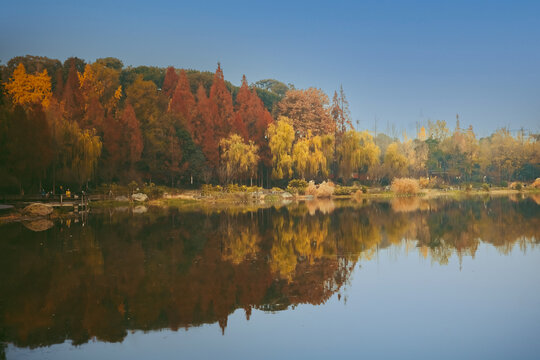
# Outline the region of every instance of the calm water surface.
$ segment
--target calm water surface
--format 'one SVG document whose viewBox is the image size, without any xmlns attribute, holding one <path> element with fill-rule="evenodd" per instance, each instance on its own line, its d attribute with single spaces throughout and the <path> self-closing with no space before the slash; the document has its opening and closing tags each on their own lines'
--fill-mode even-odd
<svg viewBox="0 0 540 360">
<path fill-rule="evenodd" d="M 318 201 L 260 209 L 241 207 L 230 209 L 109 209 L 80 219 L 46 224 L 11 224 L 0 226 L 0 355 L 8 359 L 145 359 L 149 358 L 314 359 L 344 358 L 395 359 L 540 359 L 540 197 L 525 198 L 476 198 L 459 201 L 447 200 L 395 199 L 391 201 Z"/>
</svg>

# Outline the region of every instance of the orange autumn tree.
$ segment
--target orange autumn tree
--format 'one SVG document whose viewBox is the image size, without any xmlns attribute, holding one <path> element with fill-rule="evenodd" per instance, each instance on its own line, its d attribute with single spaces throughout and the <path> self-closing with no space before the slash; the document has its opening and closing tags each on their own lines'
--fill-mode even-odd
<svg viewBox="0 0 540 360">
<path fill-rule="evenodd" d="M 219 162 L 218 142 L 215 131 L 214 119 L 210 103 L 210 99 L 206 96 L 206 91 L 201 83 L 199 86 L 197 92 L 197 103 L 195 116 L 193 119 L 193 131 L 192 136 L 196 144 L 200 146 L 204 155 L 210 164 L 210 165 L 216 168 Z"/>
<path fill-rule="evenodd" d="M 178 80 L 179 82 L 179 77 L 174 67 L 171 66 L 167 68 L 164 79 L 163 83 L 162 88 L 163 93 L 167 95 L 168 98 L 172 97 L 175 90 L 177 86 Z"/>
<path fill-rule="evenodd" d="M 140 160 L 143 148 L 143 140 L 140 127 L 133 108 L 131 104 L 127 103 L 120 118 L 120 122 L 122 127 L 122 136 L 121 145 L 124 147 L 122 152 L 124 161 L 126 162 L 130 171 L 132 171 L 135 163 Z"/>
<path fill-rule="evenodd" d="M 218 62 L 218 67 L 214 76 L 212 85 L 210 89 L 210 97 L 209 97 L 214 126 L 214 130 L 216 134 L 217 139 L 221 139 L 227 137 L 233 128 L 234 117 L 232 96 L 226 86 L 222 70 L 220 65 Z"/>
<path fill-rule="evenodd" d="M 327 96 L 322 90 L 314 88 L 310 88 L 305 90 L 289 90 L 278 105 L 279 115 L 284 116 L 291 119 L 296 132 L 301 136 L 306 136 L 309 129 L 314 135 L 330 134 L 334 132 L 336 125 L 330 113 L 328 106 L 329 100 Z"/>
<path fill-rule="evenodd" d="M 51 89 L 51 79 L 46 70 L 34 75 L 26 73 L 24 65 L 20 63 L 13 73 L 9 82 L 4 86 L 12 98 L 15 105 L 27 106 L 39 104 L 46 109 L 49 105 L 52 94 Z"/>
<path fill-rule="evenodd" d="M 252 140 L 258 146 L 261 159 L 266 166 L 270 166 L 272 159 L 265 136 L 268 125 L 273 121 L 272 117 L 257 94 L 255 89 L 251 90 L 249 89 L 245 75 L 243 75 L 242 84 L 236 97 L 235 113 L 234 132 L 242 136 L 245 141 Z"/>
<path fill-rule="evenodd" d="M 171 99 L 168 110 L 174 115 L 179 118 L 181 123 L 185 126 L 192 135 L 194 130 L 193 117 L 195 116 L 196 106 L 195 98 L 191 92 L 190 87 L 190 83 L 184 70 L 181 70 L 180 76 L 178 78 L 177 84 Z"/>
</svg>

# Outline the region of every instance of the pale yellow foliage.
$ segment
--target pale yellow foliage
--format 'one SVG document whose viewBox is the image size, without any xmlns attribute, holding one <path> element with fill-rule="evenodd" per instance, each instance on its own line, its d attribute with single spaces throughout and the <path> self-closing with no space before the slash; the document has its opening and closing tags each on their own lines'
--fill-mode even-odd
<svg viewBox="0 0 540 360">
<path fill-rule="evenodd" d="M 418 180 L 410 178 L 395 178 L 392 182 L 391 187 L 392 191 L 398 194 L 414 194 L 418 193 L 420 188 Z"/>
<path fill-rule="evenodd" d="M 269 125 L 267 132 L 269 139 L 269 146 L 271 150 L 273 161 L 272 178 L 277 179 L 290 178 L 293 173 L 292 167 L 293 165 L 293 161 L 291 153 L 295 135 L 291 120 L 283 116 L 278 119 L 278 121 Z"/>
<path fill-rule="evenodd" d="M 339 174 L 345 181 L 352 177 L 354 172 L 363 167 L 369 167 L 378 163 L 379 159 L 380 149 L 374 142 L 372 137 L 367 131 L 359 132 L 352 130 L 350 130 L 344 133 L 339 146 L 337 150 L 339 170 Z"/>
<path fill-rule="evenodd" d="M 239 180 L 249 176 L 253 176 L 256 172 L 259 157 L 257 153 L 259 147 L 250 140 L 247 145 L 240 136 L 236 134 L 232 134 L 227 138 L 221 140 L 220 145 L 223 151 L 221 156 L 222 162 L 225 167 L 225 171 L 228 181 L 233 180 Z"/>
</svg>

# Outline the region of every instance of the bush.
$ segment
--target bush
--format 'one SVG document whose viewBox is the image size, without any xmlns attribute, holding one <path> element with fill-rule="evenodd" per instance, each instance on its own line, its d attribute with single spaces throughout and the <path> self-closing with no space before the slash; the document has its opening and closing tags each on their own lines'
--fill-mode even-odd
<svg viewBox="0 0 540 360">
<path fill-rule="evenodd" d="M 397 194 L 417 194 L 420 188 L 418 180 L 410 178 L 395 178 L 392 182 L 391 186 L 391 190 Z"/>
<path fill-rule="evenodd" d="M 145 194 L 151 199 L 161 198 L 166 191 L 166 188 L 162 186 L 157 186 L 153 183 L 146 184 L 146 183 L 142 186 L 141 192 Z"/>
<path fill-rule="evenodd" d="M 465 191 L 469 192 L 472 191 L 473 187 L 472 184 L 466 184 L 465 187 Z"/>
<path fill-rule="evenodd" d="M 331 182 L 326 183 L 324 181 L 317 187 L 316 192 L 316 197 L 321 198 L 327 198 L 332 196 L 334 192 L 335 188 L 334 184 Z"/>
<path fill-rule="evenodd" d="M 536 178 L 536 180 L 532 183 L 531 187 L 535 189 L 539 189 L 540 187 L 540 178 Z"/>
<path fill-rule="evenodd" d="M 310 181 L 308 185 L 305 190 L 305 194 L 315 196 L 317 191 L 317 187 L 314 182 L 315 181 Z"/>
<path fill-rule="evenodd" d="M 358 190 L 354 187 L 350 187 L 342 186 L 337 185 L 339 186 L 336 186 L 334 191 L 334 195 L 350 195 L 356 190 Z"/>
<path fill-rule="evenodd" d="M 483 183 L 485 184 L 482 184 L 482 189 L 487 192 L 489 192 L 490 188 L 488 184 L 487 183 Z"/>
<path fill-rule="evenodd" d="M 420 176 L 419 183 L 420 187 L 422 188 L 426 188 L 428 187 L 430 182 L 429 178 L 421 177 Z"/>
<path fill-rule="evenodd" d="M 308 183 L 303 179 L 294 179 L 289 182 L 289 183 L 286 190 L 291 193 L 294 194 L 298 194 L 302 195 L 305 194 L 305 191 L 308 186 Z"/>
<path fill-rule="evenodd" d="M 523 187 L 522 183 L 518 182 L 514 182 L 510 184 L 510 188 L 515 190 L 520 191 L 524 188 Z"/>
<path fill-rule="evenodd" d="M 366 186 L 362 186 L 361 188 L 361 192 L 364 194 L 366 194 L 368 190 Z"/>
</svg>

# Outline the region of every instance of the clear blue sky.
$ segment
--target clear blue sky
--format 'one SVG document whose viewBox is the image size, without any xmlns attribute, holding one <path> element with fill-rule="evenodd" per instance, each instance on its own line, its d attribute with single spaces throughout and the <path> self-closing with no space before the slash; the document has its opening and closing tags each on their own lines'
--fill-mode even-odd
<svg viewBox="0 0 540 360">
<path fill-rule="evenodd" d="M 471 124 L 481 136 L 503 126 L 540 131 L 540 1 L 324 1 L 291 2 L 287 1 L 191 1 L 187 2 L 139 1 L 114 2 L 38 1 L 5 1 L 0 14 L 0 60 L 5 63 L 14 56 L 29 54 L 61 59 L 76 56 L 91 62 L 97 58 L 111 56 L 121 59 L 125 65 L 153 65 L 214 71 L 218 60 L 222 64 L 226 79 L 238 85 L 244 73 L 250 82 L 266 78 L 274 78 L 302 89 L 312 86 L 323 89 L 329 96 L 342 84 L 349 100 L 353 120 L 360 120 L 360 128 L 373 130 L 376 117 L 378 131 L 386 131 L 388 124 L 394 124 L 399 134 L 403 128 L 413 133 L 416 122 L 445 119 L 453 130 L 456 113 L 460 114 L 462 127 Z"/>
</svg>

